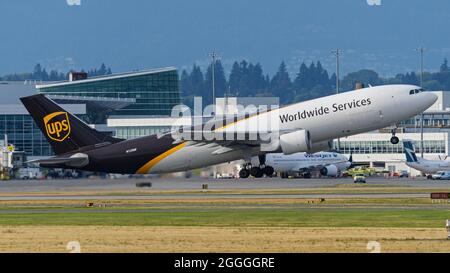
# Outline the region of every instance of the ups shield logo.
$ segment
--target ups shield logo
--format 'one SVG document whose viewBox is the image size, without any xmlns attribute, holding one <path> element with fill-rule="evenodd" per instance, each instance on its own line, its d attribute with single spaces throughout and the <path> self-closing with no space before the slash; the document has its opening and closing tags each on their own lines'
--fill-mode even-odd
<svg viewBox="0 0 450 273">
<path fill-rule="evenodd" d="M 43 120 L 47 135 L 50 139 L 61 142 L 65 140 L 70 134 L 71 131 L 70 124 L 67 112 L 55 112 L 44 117 Z"/>
</svg>

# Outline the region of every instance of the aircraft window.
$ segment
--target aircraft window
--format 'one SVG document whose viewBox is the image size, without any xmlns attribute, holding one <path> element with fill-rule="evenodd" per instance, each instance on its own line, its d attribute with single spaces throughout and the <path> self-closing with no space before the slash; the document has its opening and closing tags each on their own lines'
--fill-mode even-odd
<svg viewBox="0 0 450 273">
<path fill-rule="evenodd" d="M 410 90 L 409 94 L 412 95 L 414 94 L 414 90 Z"/>
<path fill-rule="evenodd" d="M 414 90 L 416 94 L 420 92 L 420 90 L 416 89 Z"/>
</svg>

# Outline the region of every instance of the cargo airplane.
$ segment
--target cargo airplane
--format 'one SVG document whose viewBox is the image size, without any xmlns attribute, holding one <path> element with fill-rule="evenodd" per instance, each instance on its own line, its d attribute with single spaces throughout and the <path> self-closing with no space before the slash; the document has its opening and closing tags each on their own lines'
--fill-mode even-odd
<svg viewBox="0 0 450 273">
<path fill-rule="evenodd" d="M 437 99 L 436 95 L 422 91 L 419 87 L 411 85 L 383 85 L 385 86 L 370 87 L 293 104 L 271 110 L 238 116 L 228 119 L 215 119 L 213 125 L 207 126 L 203 124 L 180 130 L 176 133 L 156 134 L 134 139 L 125 140 L 109 136 L 92 128 L 75 116 L 69 113 L 43 94 L 38 94 L 21 98 L 22 102 L 51 145 L 56 156 L 46 159 L 35 160 L 41 167 L 74 169 L 99 172 L 130 174 L 164 173 L 188 170 L 241 159 L 248 161 L 254 156 L 259 156 L 263 159 L 268 152 L 280 152 L 287 154 L 302 152 L 310 153 L 328 149 L 329 141 L 336 138 L 352 135 L 390 126 L 420 113 L 431 106 Z M 269 130 L 264 138 L 258 135 L 252 139 L 246 136 L 252 133 L 250 127 L 257 123 L 266 123 L 277 124 L 277 128 Z M 391 142 L 398 143 L 398 138 L 393 134 Z M 192 139 L 185 135 L 201 135 Z M 237 136 L 244 135 L 238 139 L 228 136 Z M 246 168 L 257 167 L 246 164 Z M 212 137 L 206 137 L 209 132 Z"/>
</svg>

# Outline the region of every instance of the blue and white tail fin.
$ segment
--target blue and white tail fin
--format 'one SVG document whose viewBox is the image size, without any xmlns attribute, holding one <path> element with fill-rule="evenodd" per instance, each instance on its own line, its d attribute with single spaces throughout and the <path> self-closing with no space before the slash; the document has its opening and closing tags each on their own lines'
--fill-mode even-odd
<svg viewBox="0 0 450 273">
<path fill-rule="evenodd" d="M 406 157 L 406 161 L 409 163 L 417 162 L 418 161 L 415 153 L 414 147 L 411 140 L 403 140 L 403 144 L 404 150 Z"/>
</svg>

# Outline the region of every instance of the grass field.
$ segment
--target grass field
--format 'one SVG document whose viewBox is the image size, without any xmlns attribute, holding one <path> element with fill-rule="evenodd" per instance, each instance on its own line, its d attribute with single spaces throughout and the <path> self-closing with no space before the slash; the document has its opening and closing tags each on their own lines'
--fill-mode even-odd
<svg viewBox="0 0 450 273">
<path fill-rule="evenodd" d="M 446 219 L 450 217 L 450 210 L 385 210 L 371 209 L 367 210 L 361 209 L 356 210 L 348 209 L 343 210 L 335 209 L 303 209 L 299 210 L 285 209 L 257 209 L 216 210 L 200 209 L 192 211 L 173 211 L 169 210 L 151 211 L 142 211 L 128 210 L 124 211 L 120 209 L 113 212 L 104 212 L 100 210 L 95 212 L 66 211 L 19 213 L 10 212 L 1 215 L 0 226 L 33 226 L 37 225 L 56 226 L 60 225 L 81 226 L 192 226 L 219 227 L 404 227 L 427 228 L 442 228 Z"/>
<path fill-rule="evenodd" d="M 211 199 L 194 198 L 190 199 L 136 200 L 37 200 L 5 201 L 0 204 L 0 252 L 67 252 L 65 246 L 70 241 L 79 241 L 83 252 L 367 252 L 366 246 L 369 241 L 378 241 L 385 252 L 450 252 L 450 240 L 446 240 L 445 220 L 450 218 L 450 204 L 432 204 L 428 198 L 378 198 L 328 199 L 321 203 L 316 199 L 232 199 L 217 198 Z M 84 206 L 87 201 L 94 202 L 94 207 L 88 209 Z"/>
</svg>

